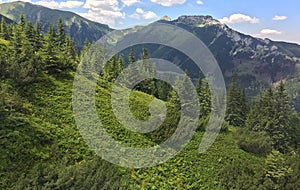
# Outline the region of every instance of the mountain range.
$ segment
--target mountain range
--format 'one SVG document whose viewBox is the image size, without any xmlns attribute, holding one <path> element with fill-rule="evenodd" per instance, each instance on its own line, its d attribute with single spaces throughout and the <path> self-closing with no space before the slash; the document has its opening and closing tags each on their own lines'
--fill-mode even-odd
<svg viewBox="0 0 300 190">
<path fill-rule="evenodd" d="M 297 43 L 278 42 L 267 39 L 262 39 L 243 34 L 232 29 L 210 16 L 200 16 L 181 16 L 173 21 L 166 16 L 156 22 L 162 22 L 178 26 L 191 32 L 201 39 L 207 46 L 215 56 L 221 68 L 227 83 L 231 80 L 232 73 L 236 73 L 238 79 L 240 84 L 250 96 L 255 96 L 265 86 L 272 84 L 276 85 L 281 80 L 285 81 L 294 105 L 300 112 L 300 47 Z M 0 18 L 2 14 L 7 22 L 19 22 L 19 14 L 24 14 L 26 20 L 34 23 L 40 21 L 44 33 L 50 25 L 56 26 L 60 16 L 64 22 L 66 31 L 71 37 L 75 39 L 78 49 L 82 49 L 85 39 L 91 42 L 95 41 L 105 34 L 113 30 L 109 26 L 91 21 L 71 12 L 56 10 L 24 2 L 0 3 Z M 181 60 L 181 65 L 185 65 L 186 69 L 188 69 L 191 76 L 195 76 L 199 73 L 193 69 L 191 61 L 181 54 L 173 50 L 169 51 L 157 51 L 157 46 L 149 47 L 150 55 L 161 57 L 172 57 L 170 61 Z M 139 55 L 140 47 L 135 54 Z"/>
</svg>

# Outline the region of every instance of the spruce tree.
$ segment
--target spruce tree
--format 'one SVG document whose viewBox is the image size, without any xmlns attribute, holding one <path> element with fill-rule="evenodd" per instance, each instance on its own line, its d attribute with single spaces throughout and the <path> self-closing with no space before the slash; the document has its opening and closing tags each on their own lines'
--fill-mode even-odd
<svg viewBox="0 0 300 190">
<path fill-rule="evenodd" d="M 270 130 L 270 135 L 274 143 L 274 145 L 275 149 L 279 150 L 279 151 L 284 153 L 288 151 L 288 148 L 290 144 L 290 137 L 288 133 L 290 130 L 291 125 L 290 121 L 291 109 L 289 102 L 289 98 L 285 89 L 284 85 L 285 84 L 281 81 L 279 85 L 276 89 L 274 97 L 275 98 L 274 107 L 274 113 L 273 117 L 275 118 L 274 128 Z"/>
<path fill-rule="evenodd" d="M 206 117 L 210 114 L 211 110 L 211 95 L 210 88 L 208 82 L 203 79 L 201 74 L 196 85 L 196 90 L 198 95 L 199 101 L 200 118 L 202 118 Z"/>
<path fill-rule="evenodd" d="M 10 38 L 9 34 L 5 19 L 4 18 L 3 16 L 1 21 L 1 25 L 0 29 L 1 27 L 0 38 L 6 39 L 4 40 L 9 40 L 9 36 Z"/>
<path fill-rule="evenodd" d="M 42 52 L 42 57 L 45 67 L 47 71 L 52 72 L 56 70 L 58 65 L 58 60 L 57 53 L 55 33 L 53 26 L 50 26 L 46 35 L 45 34 L 45 39 L 43 43 Z"/>
<path fill-rule="evenodd" d="M 65 43 L 66 37 L 64 27 L 63 21 L 61 16 L 58 21 L 58 27 L 57 25 L 58 29 L 58 36 L 57 38 L 59 46 L 61 46 Z"/>
<path fill-rule="evenodd" d="M 282 153 L 289 152 L 289 148 L 291 144 L 291 139 L 292 141 L 291 134 L 291 120 L 290 116 L 292 113 L 291 108 L 289 104 L 289 99 L 284 86 L 284 82 L 280 82 L 279 86 L 274 91 L 272 87 L 269 87 L 265 93 L 261 97 L 259 103 L 252 107 L 249 115 L 248 115 L 246 124 L 249 129 L 255 131 L 263 131 L 267 133 L 270 137 L 274 148 Z"/>
<path fill-rule="evenodd" d="M 129 64 L 133 64 L 135 61 L 134 49 L 132 48 L 130 49 L 129 58 Z"/>
<path fill-rule="evenodd" d="M 34 30 L 35 37 L 34 35 L 34 48 L 37 53 L 42 47 L 43 43 L 43 35 L 41 27 L 40 22 L 36 22 Z"/>
<path fill-rule="evenodd" d="M 246 118 L 246 114 L 248 113 L 246 96 L 243 90 L 239 89 L 237 83 L 236 79 L 236 75 L 234 75 L 228 91 L 227 106 L 225 120 L 231 125 L 239 127 L 244 126 Z"/>
</svg>

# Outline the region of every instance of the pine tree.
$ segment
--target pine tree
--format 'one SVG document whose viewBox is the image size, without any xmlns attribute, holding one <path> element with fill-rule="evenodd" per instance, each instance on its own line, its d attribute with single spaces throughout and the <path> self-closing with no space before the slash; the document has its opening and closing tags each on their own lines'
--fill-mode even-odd
<svg viewBox="0 0 300 190">
<path fill-rule="evenodd" d="M 133 64 L 135 61 L 134 49 L 132 48 L 130 49 L 129 60 L 129 64 Z"/>
<path fill-rule="evenodd" d="M 65 43 L 66 37 L 65 33 L 64 26 L 63 22 L 62 17 L 60 17 L 58 23 L 58 36 L 57 38 L 59 46 L 61 46 Z"/>
<path fill-rule="evenodd" d="M 18 26 L 23 30 L 24 30 L 26 23 L 25 18 L 23 14 L 21 14 L 19 20 Z"/>
<path fill-rule="evenodd" d="M 12 36 L 12 37 L 10 41 L 11 51 L 11 55 L 9 58 L 9 73 L 11 78 L 17 81 L 18 80 L 19 80 L 20 75 L 19 75 L 21 58 L 20 56 L 22 52 L 22 31 L 18 24 L 13 27 Z"/>
<path fill-rule="evenodd" d="M 285 90 L 283 82 L 281 82 L 278 87 L 274 90 L 270 86 L 264 94 L 262 94 L 259 103 L 252 107 L 249 115 L 248 115 L 246 124 L 249 129 L 255 131 L 263 131 L 267 133 L 270 137 L 272 141 L 274 148 L 282 153 L 288 153 L 291 142 L 291 134 L 289 134 L 291 125 L 291 120 L 290 116 L 292 112 L 291 113 L 291 108 L 289 104 L 289 99 L 287 94 Z"/>
<path fill-rule="evenodd" d="M 1 21 L 1 25 L 0 29 L 1 27 L 0 37 L 6 40 L 9 40 L 9 34 L 5 19 L 4 18 L 3 16 Z"/>
<path fill-rule="evenodd" d="M 279 85 L 276 89 L 275 95 L 274 96 L 275 100 L 274 105 L 274 113 L 273 117 L 275 118 L 275 122 L 274 127 L 272 130 L 268 130 L 270 131 L 270 135 L 274 143 L 274 147 L 281 152 L 287 152 L 290 144 L 290 137 L 288 133 L 290 130 L 290 122 L 291 108 L 289 102 L 289 98 L 285 89 L 284 85 L 285 84 L 281 81 Z"/>
<path fill-rule="evenodd" d="M 37 53 L 42 47 L 43 43 L 43 35 L 41 27 L 40 22 L 36 22 L 34 32 L 35 36 L 34 37 L 34 48 Z"/>
<path fill-rule="evenodd" d="M 293 172 L 291 168 L 288 166 L 286 161 L 284 157 L 279 151 L 273 150 L 270 155 L 266 158 L 264 172 L 265 172 L 264 179 L 264 186 L 268 189 L 272 189 L 276 190 L 285 189 L 285 185 L 290 177 L 291 173 Z"/>
<path fill-rule="evenodd" d="M 13 27 L 13 33 L 12 37 L 10 41 L 11 45 L 11 55 L 12 55 L 9 59 L 9 66 L 10 64 L 9 72 L 14 80 L 19 84 L 32 80 L 35 76 L 38 71 L 39 63 L 39 59 L 36 55 L 34 49 L 34 31 L 32 23 L 28 22 L 27 25 L 24 18 L 21 14 L 19 23 Z"/>
<path fill-rule="evenodd" d="M 46 35 L 45 34 L 45 38 L 42 49 L 42 57 L 45 67 L 47 71 L 52 72 L 56 70 L 58 65 L 58 61 L 56 43 L 55 32 L 53 26 L 50 26 Z"/>
<path fill-rule="evenodd" d="M 236 75 L 234 75 L 231 83 L 229 89 L 227 101 L 227 106 L 225 119 L 230 125 L 237 126 L 237 127 L 244 126 L 246 118 L 246 116 L 248 112 L 247 105 L 246 96 L 244 92 L 238 88 L 236 79 Z"/>
<path fill-rule="evenodd" d="M 25 30 L 25 34 L 26 40 L 28 40 L 33 47 L 35 43 L 35 36 L 36 36 L 34 28 L 32 23 L 31 22 L 27 22 L 26 25 Z"/>
<path fill-rule="evenodd" d="M 258 102 L 254 101 L 249 113 L 247 116 L 247 118 L 245 124 L 246 128 L 247 128 L 252 131 L 259 131 L 263 130 L 261 128 L 261 119 L 260 108 Z"/>
<path fill-rule="evenodd" d="M 200 118 L 202 118 L 206 117 L 210 114 L 211 110 L 211 94 L 209 85 L 207 81 L 203 81 L 205 80 L 201 77 L 203 76 L 201 74 L 196 85 L 196 89 L 198 96 L 199 100 L 199 104 L 200 108 L 199 107 L 200 113 Z"/>
<path fill-rule="evenodd" d="M 83 48 L 80 53 L 80 61 L 89 50 L 91 46 L 91 45 L 88 40 L 89 39 L 85 39 L 84 45 Z"/>
</svg>

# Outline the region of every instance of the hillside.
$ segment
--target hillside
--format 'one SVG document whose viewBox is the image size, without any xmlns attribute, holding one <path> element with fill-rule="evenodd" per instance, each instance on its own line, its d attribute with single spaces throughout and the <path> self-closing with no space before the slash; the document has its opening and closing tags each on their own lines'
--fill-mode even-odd
<svg viewBox="0 0 300 190">
<path fill-rule="evenodd" d="M 86 19 L 72 12 L 62 11 L 48 8 L 24 2 L 13 2 L 9 3 L 4 3 L 0 4 L 0 13 L 15 22 L 19 21 L 20 14 L 24 14 L 25 19 L 33 23 L 40 22 L 42 30 L 47 33 L 47 28 L 51 25 L 56 26 L 60 17 L 62 17 L 65 27 L 66 32 L 74 39 L 76 39 L 76 44 L 79 49 L 83 47 L 85 39 L 87 39 L 91 42 L 98 40 L 104 34 L 112 30 L 106 25 L 94 22 Z"/>
<path fill-rule="evenodd" d="M 299 78 L 289 79 L 286 83 L 280 82 L 275 86 L 269 85 L 267 90 L 262 90 L 255 103 L 249 101 L 239 74 L 228 82 L 227 106 L 224 121 L 220 127 L 220 132 L 211 147 L 205 152 L 199 154 L 199 145 L 205 135 L 215 133 L 215 129 L 207 129 L 207 124 L 215 108 L 208 79 L 202 77 L 194 78 L 196 95 L 199 101 L 200 114 L 195 115 L 198 123 L 190 122 L 193 118 L 189 115 L 181 115 L 182 110 L 195 113 L 190 104 L 197 105 L 188 101 L 181 101 L 180 93 L 190 98 L 192 84 L 188 83 L 189 71 L 174 82 L 180 87 L 177 92 L 167 83 L 152 79 L 143 80 L 131 90 L 128 97 L 119 92 L 125 88 L 126 84 L 131 82 L 131 73 L 126 73 L 125 85 L 112 86 L 124 68 L 137 60 L 138 67 L 145 66 L 137 73 L 145 77 L 154 70 L 149 61 L 145 61 L 151 54 L 175 56 L 188 62 L 184 56 L 178 52 L 149 44 L 142 47 L 135 47 L 122 55 L 114 55 L 97 75 L 89 70 L 101 61 L 106 58 L 106 47 L 102 47 L 98 44 L 86 44 L 79 55 L 69 35 L 60 30 L 56 31 L 50 27 L 45 35 L 24 18 L 19 22 L 5 27 L 0 37 L 0 96 L 0 189 L 55 189 L 59 190 L 72 189 L 183 189 L 247 189 L 254 190 L 277 189 L 300 190 L 300 117 L 291 106 L 286 87 L 292 89 L 297 98 Z M 119 119 L 131 112 L 134 117 L 134 121 L 147 121 L 155 111 L 153 101 L 166 105 L 166 113 L 157 115 L 164 120 L 155 130 L 147 133 L 139 133 L 129 129 L 133 124 L 124 123 Z M 131 157 L 130 163 L 153 163 L 170 152 L 159 151 L 159 145 L 173 152 L 182 147 L 183 149 L 179 154 L 166 161 L 155 166 L 142 168 L 120 167 L 129 162 L 123 156 L 132 153 L 122 146 L 140 150 L 151 147 L 154 151 L 152 157 Z M 188 122 L 183 125 L 184 129 L 194 129 L 192 138 L 184 147 L 178 143 L 166 145 L 162 143 L 172 138 L 186 137 L 188 132 L 176 133 L 181 119 Z M 106 140 L 94 145 L 104 137 L 99 125 L 93 128 L 94 118 L 85 116 L 91 112 L 88 108 L 92 108 L 110 138 L 119 142 L 118 146 Z M 280 43 L 290 55 L 296 56 L 298 45 Z M 128 108 L 119 118 L 115 111 L 127 106 L 124 102 L 128 98 Z M 83 122 L 88 128 L 82 131 L 78 123 L 78 117 L 83 117 Z M 209 17 L 201 17 L 206 26 L 209 19 L 214 24 L 221 25 Z M 183 28 L 194 24 L 184 20 Z M 95 82 L 95 89 L 89 86 L 90 82 Z M 101 156 L 95 154 L 100 146 Z M 92 95 L 92 104 L 86 100 Z M 121 158 L 116 162 L 111 161 L 116 157 Z M 283 50 L 275 50 L 280 54 L 284 54 Z M 113 95 L 117 101 L 115 105 L 112 99 Z M 214 101 L 225 101 L 221 98 Z"/>
<path fill-rule="evenodd" d="M 0 14 L 0 20 L 4 19 L 4 20 L 7 24 L 11 24 L 15 22 L 14 21 Z"/>
</svg>

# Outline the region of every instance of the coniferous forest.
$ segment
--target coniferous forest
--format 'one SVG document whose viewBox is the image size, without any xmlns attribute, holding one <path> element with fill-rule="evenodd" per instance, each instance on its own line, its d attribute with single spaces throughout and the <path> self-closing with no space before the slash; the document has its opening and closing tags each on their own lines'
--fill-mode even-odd
<svg viewBox="0 0 300 190">
<path fill-rule="evenodd" d="M 0 189 L 261 189 L 265 190 L 286 189 L 295 190 L 300 189 L 300 117 L 291 104 L 284 81 L 261 89 L 258 96 L 250 98 L 234 74 L 228 86 L 226 116 L 219 135 L 214 143 L 205 153 L 198 154 L 198 146 L 204 134 L 211 110 L 211 93 L 208 81 L 202 75 L 194 81 L 198 95 L 200 114 L 196 133 L 181 153 L 166 162 L 154 167 L 137 169 L 123 168 L 101 159 L 88 147 L 76 127 L 72 107 L 72 88 L 76 68 L 92 44 L 87 41 L 82 49 L 76 49 L 75 40 L 66 33 L 62 18 L 57 21 L 57 25 L 50 25 L 46 33 L 42 32 L 40 23 L 27 22 L 22 14 L 18 23 L 8 23 L 2 18 L 0 29 L 0 135 Z M 138 147 L 152 146 L 164 141 L 175 132 L 180 116 L 179 99 L 171 85 L 155 79 L 143 81 L 136 86 L 130 95 L 130 107 L 134 117 L 146 121 L 150 114 L 148 106 L 155 97 L 165 102 L 167 107 L 166 119 L 158 129 L 150 133 L 138 134 L 122 127 L 115 117 L 110 104 L 110 93 L 113 83 L 124 68 L 135 61 L 151 58 L 145 45 L 139 53 L 132 47 L 127 55 L 116 55 L 110 60 L 101 73 L 97 87 L 95 100 L 98 114 L 106 129 L 113 138 L 129 146 Z M 185 85 L 185 81 L 178 81 L 181 85 Z M 186 72 L 186 78 L 190 75 Z"/>
</svg>

